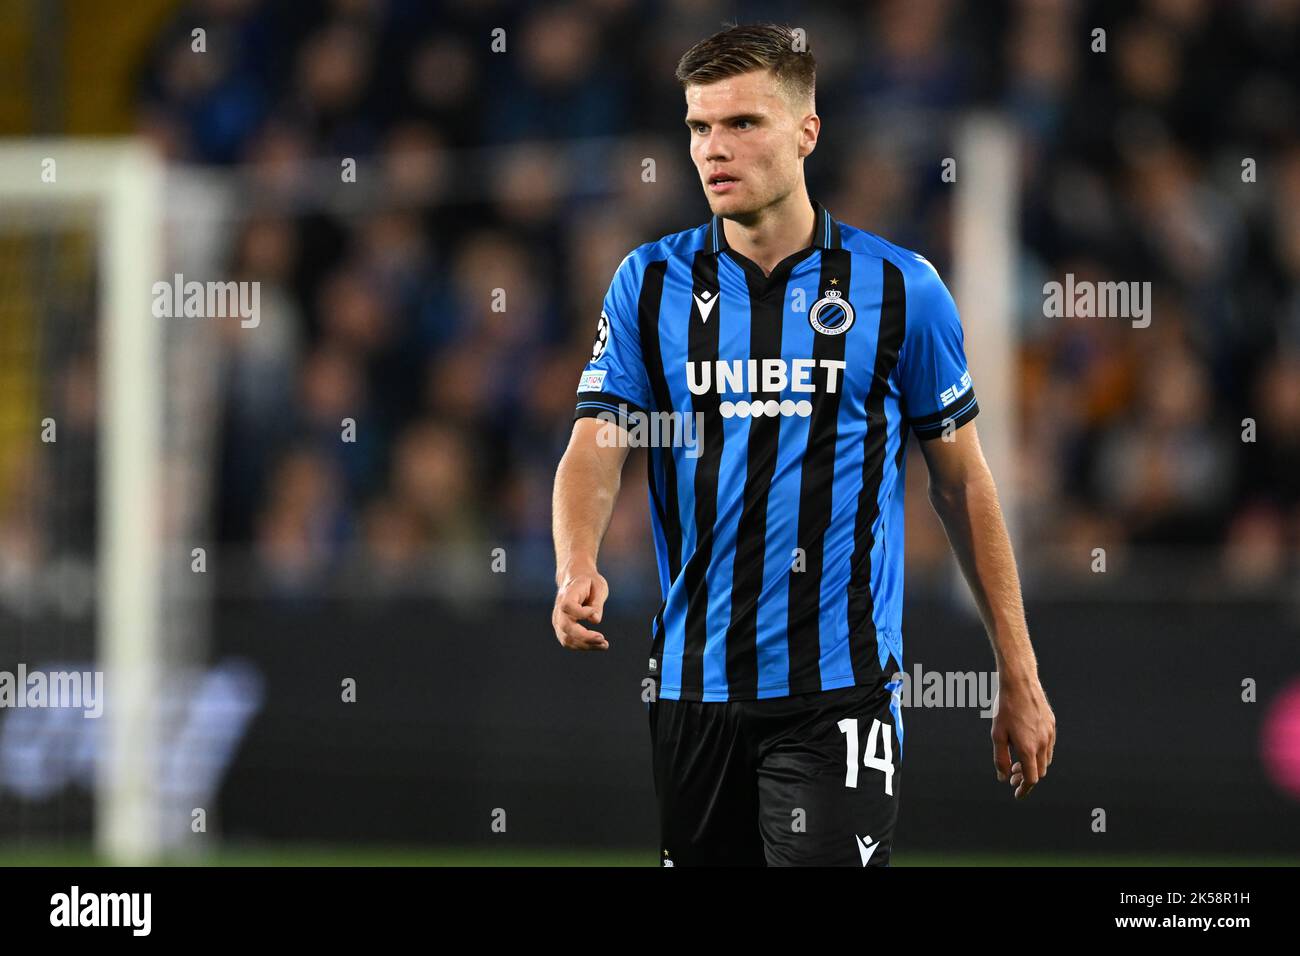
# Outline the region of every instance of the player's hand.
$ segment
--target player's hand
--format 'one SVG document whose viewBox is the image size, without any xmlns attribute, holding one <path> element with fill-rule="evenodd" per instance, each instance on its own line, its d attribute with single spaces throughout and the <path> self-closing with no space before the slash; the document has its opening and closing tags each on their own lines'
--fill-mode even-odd
<svg viewBox="0 0 1300 956">
<path fill-rule="evenodd" d="M 608 650 L 609 644 L 603 635 L 589 629 L 579 622 L 588 621 L 599 625 L 603 614 L 603 608 L 609 589 L 606 579 L 595 571 L 568 576 L 558 590 L 552 616 L 552 623 L 557 638 L 564 647 L 574 650 Z"/>
<path fill-rule="evenodd" d="M 992 719 L 991 733 L 995 771 L 998 782 L 1009 782 L 1016 799 L 1025 799 L 1045 775 L 1053 757 L 1056 735 L 1056 719 L 1039 681 L 1035 677 L 1031 682 L 1000 682 L 995 714 Z M 1017 759 L 1013 764 L 1009 747 L 1013 748 Z"/>
</svg>

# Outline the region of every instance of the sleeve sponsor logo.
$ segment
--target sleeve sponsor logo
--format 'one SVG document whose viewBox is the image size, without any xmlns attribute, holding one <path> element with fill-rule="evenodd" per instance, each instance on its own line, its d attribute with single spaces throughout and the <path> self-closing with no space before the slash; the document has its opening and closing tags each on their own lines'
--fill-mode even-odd
<svg viewBox="0 0 1300 956">
<path fill-rule="evenodd" d="M 600 392 L 607 374 L 606 370 L 589 370 L 582 373 L 577 392 Z"/>
<path fill-rule="evenodd" d="M 968 370 L 963 372 L 959 382 L 951 386 L 942 392 L 939 397 L 943 408 L 949 405 L 962 395 L 969 391 L 972 385 L 972 380 Z"/>
</svg>

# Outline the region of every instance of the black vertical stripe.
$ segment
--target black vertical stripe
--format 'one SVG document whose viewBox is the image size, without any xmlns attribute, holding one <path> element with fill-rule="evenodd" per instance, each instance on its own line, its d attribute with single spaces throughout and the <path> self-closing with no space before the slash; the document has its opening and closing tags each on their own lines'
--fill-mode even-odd
<svg viewBox="0 0 1300 956">
<path fill-rule="evenodd" d="M 703 660 L 707 637 L 707 617 L 710 599 L 706 572 L 712 559 L 716 520 L 719 473 L 724 440 L 716 382 L 712 377 L 718 353 L 721 321 L 721 303 L 715 304 L 706 322 L 699 307 L 699 300 L 715 301 L 719 293 L 717 257 L 701 250 L 695 254 L 692 272 L 692 297 L 688 333 L 688 361 L 696 364 L 699 375 L 708 374 L 711 388 L 702 395 L 691 393 L 692 409 L 696 416 L 703 416 L 701 453 L 695 464 L 694 487 L 694 520 L 697 538 L 692 554 L 684 570 L 687 605 L 681 683 L 683 699 L 702 699 L 704 688 Z"/>
<path fill-rule="evenodd" d="M 846 386 L 847 368 L 837 373 L 838 389 L 832 393 L 825 388 L 826 374 L 819 365 L 822 359 L 844 361 L 847 337 L 855 332 L 852 328 L 839 336 L 814 332 L 813 357 L 818 363 L 812 375 L 817 390 L 804 398 L 811 398 L 813 407 L 801 471 L 797 545 L 804 552 L 805 569 L 790 572 L 787 629 L 790 695 L 821 690 L 819 622 L 825 535 L 830 521 L 839 411 L 842 394 Z M 851 286 L 851 255 L 843 249 L 823 250 L 817 299 L 834 289 L 846 294 Z"/>
<path fill-rule="evenodd" d="M 733 699 L 756 697 L 758 673 L 756 638 L 758 606 L 764 574 L 767 505 L 777 457 L 781 417 L 766 415 L 750 419 L 747 449 L 747 464 L 742 510 L 737 529 L 731 612 L 726 641 L 726 663 L 729 694 Z M 753 269 L 745 269 L 751 309 L 750 360 L 757 360 L 761 383 L 762 359 L 782 358 L 782 320 L 789 273 L 795 261 L 786 259 L 780 276 L 775 269 L 770 281 Z M 780 400 L 780 393 L 756 391 L 750 395 L 751 401 Z"/>
<path fill-rule="evenodd" d="M 649 659 L 654 662 L 650 667 L 649 676 L 653 679 L 655 689 L 654 698 L 658 700 L 663 663 L 664 636 L 663 613 L 666 602 L 666 595 L 655 615 L 652 627 L 652 639 Z M 647 470 L 651 498 L 660 527 L 664 529 L 666 542 L 670 541 L 667 537 L 667 520 L 664 506 L 657 489 L 656 472 L 656 462 L 659 455 L 671 459 L 671 449 L 650 447 L 647 456 Z M 678 562 L 673 560 L 672 545 L 667 543 L 670 568 L 669 587 L 675 579 Z"/>
<path fill-rule="evenodd" d="M 661 676 L 663 669 L 663 651 L 665 638 L 664 634 L 663 615 L 664 603 L 661 603 L 659 610 L 655 615 L 652 624 L 652 637 L 650 658 L 653 662 L 648 675 L 652 679 L 654 691 L 652 699 L 657 700 L 659 698 L 662 685 Z"/>
<path fill-rule="evenodd" d="M 883 259 L 882 299 L 877 350 L 871 387 L 867 400 L 867 432 L 864 445 L 863 482 L 857 505 L 848 599 L 848 633 L 855 683 L 865 683 L 881 675 L 874 618 L 874 600 L 871 590 L 871 554 L 874 543 L 873 526 L 878 514 L 878 493 L 882 478 L 887 436 L 884 403 L 889 378 L 897 363 L 905 332 L 906 318 L 905 286 L 902 272 L 892 263 Z"/>
</svg>

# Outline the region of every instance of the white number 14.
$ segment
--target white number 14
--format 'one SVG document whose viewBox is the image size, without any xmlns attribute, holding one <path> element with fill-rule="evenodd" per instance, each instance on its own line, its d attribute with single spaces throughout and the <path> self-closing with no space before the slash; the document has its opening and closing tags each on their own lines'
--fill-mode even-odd
<svg viewBox="0 0 1300 956">
<path fill-rule="evenodd" d="M 892 763 L 892 726 L 874 718 L 868 737 L 866 751 L 863 757 L 863 766 L 884 772 L 884 792 L 892 797 L 892 776 L 895 769 Z M 858 768 L 858 720 L 854 718 L 844 718 L 837 725 L 841 733 L 847 734 L 846 777 L 845 786 L 852 788 L 857 788 Z M 878 746 L 883 739 L 883 757 L 877 754 Z M 883 726 L 885 730 L 883 737 L 880 732 Z"/>
</svg>

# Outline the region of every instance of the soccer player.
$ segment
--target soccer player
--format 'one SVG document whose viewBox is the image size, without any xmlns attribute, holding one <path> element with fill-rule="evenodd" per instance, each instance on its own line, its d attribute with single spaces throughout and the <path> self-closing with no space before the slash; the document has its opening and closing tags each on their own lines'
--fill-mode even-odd
<svg viewBox="0 0 1300 956">
<path fill-rule="evenodd" d="M 1000 693 L 991 732 L 996 776 L 1023 799 L 1051 764 L 1056 724 L 1037 675 L 1014 558 L 973 422 L 978 410 L 954 301 L 933 267 L 923 257 L 834 218 L 806 192 L 803 163 L 817 145 L 821 123 L 814 106 L 815 61 L 785 26 L 735 26 L 695 45 L 679 62 L 691 154 L 713 217 L 703 225 L 642 245 L 622 260 L 604 301 L 591 360 L 580 376 L 573 432 L 556 477 L 553 506 L 558 589 L 551 623 L 562 646 L 576 650 L 608 649 L 600 624 L 609 589 L 596 564 L 629 444 L 650 443 L 648 485 L 663 604 L 652 620 L 647 672 L 655 692 L 648 706 L 663 865 L 888 865 L 892 848 L 904 737 L 895 672 L 901 670 L 905 451 L 909 429 L 918 436 L 930 474 L 930 496 L 976 600 L 997 661 Z"/>
</svg>

